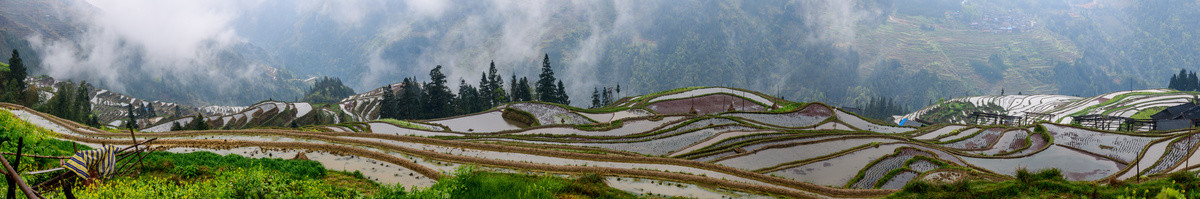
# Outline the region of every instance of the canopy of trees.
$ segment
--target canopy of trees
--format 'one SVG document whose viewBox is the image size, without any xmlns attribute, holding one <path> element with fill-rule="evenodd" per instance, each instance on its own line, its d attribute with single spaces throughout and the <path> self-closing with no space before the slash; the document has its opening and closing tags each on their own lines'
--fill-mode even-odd
<svg viewBox="0 0 1200 199">
<path fill-rule="evenodd" d="M 570 103 L 569 98 L 565 91 L 565 84 L 560 80 L 556 80 L 547 55 L 543 61 L 542 73 L 536 83 L 535 89 L 531 89 L 528 79 L 523 77 L 518 80 L 514 74 L 509 79 L 510 84 L 505 91 L 504 81 L 494 63 L 490 64 L 488 71 L 481 74 L 480 82 L 477 86 L 469 84 L 464 78 L 459 78 L 458 92 L 453 94 L 447 85 L 447 77 L 442 71 L 442 66 L 437 66 L 429 72 L 430 81 L 422 83 L 417 81 L 415 77 L 405 78 L 401 81 L 400 88 L 394 88 L 389 85 L 384 88 L 378 118 L 408 119 L 426 119 L 447 117 L 484 111 L 503 104 L 515 101 L 531 101 L 536 96 L 540 101 L 565 104 Z"/>
<path fill-rule="evenodd" d="M 77 85 L 72 82 L 68 81 L 57 84 L 57 92 L 46 102 L 38 106 L 34 107 L 36 110 L 66 119 L 91 126 L 99 126 L 97 119 L 92 110 L 90 93 L 92 88 L 87 82 L 82 82 Z"/>
<path fill-rule="evenodd" d="M 1181 69 L 1178 74 L 1172 75 L 1171 79 L 1170 77 L 1168 88 L 1183 91 L 1200 91 L 1200 79 L 1198 79 L 1196 72 L 1189 72 L 1184 69 Z"/>
<path fill-rule="evenodd" d="M 314 103 L 335 103 L 355 93 L 352 89 L 344 85 L 339 78 L 322 77 L 316 81 L 312 87 L 306 92 L 303 101 Z"/>
</svg>

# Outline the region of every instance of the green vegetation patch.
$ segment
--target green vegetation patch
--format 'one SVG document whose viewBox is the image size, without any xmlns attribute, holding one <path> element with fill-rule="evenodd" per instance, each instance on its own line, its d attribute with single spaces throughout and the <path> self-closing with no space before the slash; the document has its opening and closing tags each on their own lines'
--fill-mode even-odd
<svg viewBox="0 0 1200 199">
<path fill-rule="evenodd" d="M 1015 179 L 1000 182 L 967 180 L 944 184 L 936 184 L 919 180 L 915 180 L 906 185 L 902 190 L 885 198 L 1186 198 L 1195 198 L 1200 197 L 1200 180 L 1194 172 L 1187 172 L 1173 173 L 1167 177 L 1152 179 L 1143 182 L 1130 184 L 1120 181 L 1112 181 L 1105 185 L 1092 182 L 1081 181 L 1075 182 L 1065 180 L 1058 169 L 1043 170 L 1035 173 L 1022 169 L 1017 172 Z"/>
<path fill-rule="evenodd" d="M 535 116 L 527 112 L 516 109 L 510 108 L 505 108 L 502 113 L 502 118 L 512 121 L 520 123 L 530 127 L 541 125 Z"/>
<path fill-rule="evenodd" d="M 22 137 L 25 145 L 21 153 L 28 154 L 52 156 L 72 156 L 75 149 L 82 150 L 89 150 L 92 148 L 82 145 L 76 145 L 72 142 L 55 139 L 57 135 L 50 131 L 22 120 L 11 113 L 7 111 L 0 111 L 0 145 L 0 150 L 7 152 L 15 152 L 17 148 L 17 140 Z M 55 167 L 59 165 L 57 160 L 52 159 L 24 157 L 21 160 L 22 164 L 20 169 L 25 171 L 38 170 Z M 9 159 L 11 162 L 16 160 Z"/>
<path fill-rule="evenodd" d="M 297 179 L 276 177 L 282 172 L 261 167 L 254 167 L 248 168 L 236 167 L 228 170 L 218 170 L 201 178 L 183 178 L 179 175 L 173 176 L 151 175 L 127 176 L 118 177 L 104 182 L 99 186 L 87 186 L 75 191 L 77 197 L 82 198 L 353 198 L 362 197 L 361 193 L 338 184 L 328 183 L 319 179 Z M 60 191 L 52 192 L 51 198 L 62 198 Z"/>
<path fill-rule="evenodd" d="M 404 194 L 401 188 L 392 187 L 380 192 L 379 196 L 383 197 L 404 198 L 548 198 L 639 198 L 629 193 L 606 186 L 603 177 L 595 174 L 590 174 L 574 179 L 568 179 L 559 177 L 549 176 L 480 172 L 473 171 L 472 166 L 459 167 L 454 176 L 443 178 L 429 188 L 421 190 L 414 190 L 410 193 Z"/>
<path fill-rule="evenodd" d="M 1150 115 L 1151 116 L 1168 108 L 1169 107 L 1163 106 L 1159 106 L 1155 107 L 1152 107 L 1143 109 L 1131 116 L 1131 118 L 1136 119 L 1150 119 Z"/>
<path fill-rule="evenodd" d="M 383 118 L 385 119 L 380 119 L 374 120 L 380 122 L 384 122 L 396 125 L 401 127 L 413 129 L 426 130 L 435 130 L 433 129 L 427 128 L 426 126 L 415 124 L 412 122 L 404 121 L 388 118 Z"/>
<path fill-rule="evenodd" d="M 604 131 L 619 128 L 623 126 L 623 120 L 617 120 L 612 122 L 606 123 L 581 124 L 576 126 L 577 129 L 588 131 Z"/>
<path fill-rule="evenodd" d="M 310 179 L 320 178 L 325 177 L 326 172 L 323 166 L 319 163 L 315 161 L 305 160 L 293 160 L 273 158 L 248 158 L 240 155 L 232 154 L 224 156 L 209 152 L 178 153 L 158 152 L 152 152 L 145 155 L 146 168 L 152 170 L 187 174 L 191 170 L 211 170 L 235 168 L 242 168 L 261 167 L 265 169 L 279 171 L 289 175 L 287 177 Z"/>
<path fill-rule="evenodd" d="M 1104 102 L 1100 103 L 1096 105 L 1087 107 L 1080 111 L 1071 114 L 1068 116 L 1078 116 L 1085 115 L 1089 113 L 1093 110 L 1099 108 L 1106 107 L 1113 104 L 1123 101 L 1127 98 L 1132 96 L 1149 95 L 1171 95 L 1173 94 L 1184 93 L 1180 91 L 1175 91 L 1173 92 L 1165 92 L 1161 93 L 1155 92 L 1132 92 L 1118 95 Z"/>
<path fill-rule="evenodd" d="M 797 102 L 786 102 L 780 107 L 766 112 L 771 113 L 788 113 L 800 110 L 805 107 L 807 103 Z"/>
<path fill-rule="evenodd" d="M 80 198 L 370 198 L 368 194 L 377 192 L 381 187 L 375 183 L 358 175 L 345 174 L 338 172 L 334 175 L 327 175 L 325 168 L 317 162 L 308 160 L 293 160 L 273 158 L 248 158 L 237 155 L 219 155 L 209 152 L 179 153 L 151 152 L 146 154 L 143 172 L 137 175 L 118 176 L 91 186 L 76 186 L 74 193 Z M 61 191 L 53 190 L 46 193 L 49 198 L 62 198 Z"/>
</svg>

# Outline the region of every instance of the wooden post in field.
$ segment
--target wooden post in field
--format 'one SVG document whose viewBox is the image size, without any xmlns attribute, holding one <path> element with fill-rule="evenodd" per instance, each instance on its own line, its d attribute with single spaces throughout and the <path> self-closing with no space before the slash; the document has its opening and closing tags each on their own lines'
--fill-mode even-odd
<svg viewBox="0 0 1200 199">
<path fill-rule="evenodd" d="M 28 198 L 33 199 L 40 198 L 37 194 L 24 180 L 20 178 L 19 174 L 15 168 L 11 165 L 7 159 L 0 155 L 0 165 L 2 165 L 4 170 L 3 170 L 9 180 L 10 186 L 10 190 L 13 190 L 13 187 L 19 187 L 26 196 Z M 15 191 L 12 191 L 11 193 L 15 198 Z M 18 145 L 24 145 L 19 142 Z M 17 156 L 19 159 L 20 155 Z"/>
<path fill-rule="evenodd" d="M 141 151 L 139 150 L 138 143 L 135 136 L 133 128 L 130 129 L 131 138 L 133 142 L 133 146 L 135 151 L 134 155 L 138 157 L 138 162 L 139 170 L 144 169 L 144 165 L 142 163 L 142 159 L 143 157 Z M 203 122 L 205 121 L 201 121 L 199 122 Z"/>
<path fill-rule="evenodd" d="M 19 169 L 22 152 L 23 144 L 23 137 L 18 137 L 17 147 L 14 161 L 12 166 L 16 172 L 20 173 Z M 7 191 L 6 198 L 15 198 L 16 189 L 15 182 L 16 179 L 13 177 L 7 177 L 9 187 Z M 15 172 L 14 175 L 18 175 Z"/>
<path fill-rule="evenodd" d="M 73 193 L 72 190 L 74 185 L 75 179 L 73 178 L 67 177 L 71 180 L 65 180 L 62 182 L 62 187 L 63 193 L 65 198 L 70 199 L 74 199 L 76 198 Z"/>
</svg>

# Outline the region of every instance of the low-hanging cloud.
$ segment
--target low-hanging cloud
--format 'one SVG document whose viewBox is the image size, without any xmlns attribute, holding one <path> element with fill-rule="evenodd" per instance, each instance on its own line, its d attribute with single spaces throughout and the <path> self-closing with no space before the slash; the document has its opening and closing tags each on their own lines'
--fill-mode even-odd
<svg viewBox="0 0 1200 199">
<path fill-rule="evenodd" d="M 375 35 L 334 35 L 334 37 L 365 37 L 369 39 L 335 40 L 356 42 L 363 49 L 352 57 L 327 57 L 331 59 L 359 60 L 361 76 L 346 78 L 358 89 L 368 89 L 399 81 L 403 77 L 427 78 L 427 71 L 437 65 L 442 65 L 454 89 L 461 78 L 474 85 L 490 61 L 495 61 L 508 84 L 508 74 L 536 78 L 543 54 L 550 54 L 552 63 L 577 103 L 585 101 L 578 98 L 590 96 L 591 87 L 615 86 L 623 78 L 597 78 L 602 74 L 613 76 L 631 75 L 614 73 L 616 66 L 604 66 L 611 46 L 642 36 L 646 30 L 658 25 L 659 12 L 682 2 L 617 0 L 605 1 L 504 0 L 463 1 L 406 0 L 402 1 L 368 0 L 333 1 L 303 0 L 283 3 L 300 18 L 314 16 L 325 17 L 339 26 L 333 28 L 374 33 Z M 212 59 L 234 46 L 255 41 L 245 41 L 231 23 L 246 17 L 263 17 L 250 12 L 262 4 L 279 5 L 271 0 L 246 2 L 221 0 L 211 1 L 122 1 L 97 0 L 88 2 L 95 8 L 80 8 L 85 12 L 76 19 L 88 25 L 84 34 L 72 40 L 49 41 L 33 38 L 35 46 L 45 57 L 46 72 L 55 77 L 98 81 L 118 90 L 127 82 L 121 76 L 131 74 L 158 76 L 166 74 L 196 74 L 205 79 L 241 79 L 255 76 L 239 72 L 262 73 L 258 64 L 248 64 L 230 69 L 213 69 Z M 789 6 L 799 7 L 805 24 L 816 30 L 799 35 L 805 39 L 843 44 L 855 42 L 854 25 L 864 18 L 874 16 L 880 12 L 858 8 L 855 1 L 817 0 L 784 1 Z M 757 87 L 779 87 L 788 80 L 786 75 L 769 77 L 775 84 L 753 83 Z M 287 21 L 265 20 L 271 24 L 282 23 L 280 27 L 295 30 Z M 297 37 L 284 39 L 330 39 L 306 35 L 301 31 Z M 745 45 L 732 40 L 711 42 L 733 46 Z M 256 36 L 271 36 L 271 31 L 255 30 Z M 788 62 L 779 62 L 780 68 L 787 68 Z M 721 2 L 732 5 L 737 6 L 738 2 Z"/>
<path fill-rule="evenodd" d="M 51 77 L 92 81 L 121 92 L 128 83 L 126 77 L 134 75 L 156 77 L 171 74 L 221 75 L 212 69 L 215 64 L 210 61 L 215 54 L 241 41 L 236 32 L 230 26 L 230 22 L 238 17 L 240 9 L 251 3 L 234 1 L 212 1 L 94 0 L 74 8 L 77 14 L 75 20 L 87 25 L 77 38 L 49 41 L 35 35 L 30 38 L 31 43 L 43 56 L 43 70 Z"/>
<path fill-rule="evenodd" d="M 381 37 L 386 38 L 387 43 L 395 42 L 403 38 L 422 37 L 432 41 L 442 41 L 431 46 L 421 47 L 422 53 L 406 63 L 398 63 L 389 60 L 381 50 L 392 46 L 382 45 L 370 51 L 367 71 L 363 73 L 362 87 L 372 87 L 396 81 L 393 77 L 407 75 L 425 78 L 423 73 L 437 65 L 442 65 L 452 84 L 457 84 L 459 78 L 464 78 L 469 83 L 477 83 L 478 74 L 485 71 L 491 61 L 495 61 L 507 83 L 509 74 L 536 78 L 544 54 L 551 54 L 551 64 L 560 69 L 556 75 L 566 83 L 571 96 L 590 96 L 591 87 L 606 85 L 595 78 L 597 70 L 607 70 L 599 64 L 610 40 L 622 35 L 634 34 L 652 21 L 643 11 L 651 10 L 657 3 L 619 0 L 615 1 L 528 1 L 492 0 L 471 2 L 455 2 L 436 12 L 462 14 L 458 16 L 433 16 L 417 13 L 392 17 L 411 20 L 398 21 L 381 30 Z M 585 38 L 573 47 L 556 52 L 548 50 L 562 47 L 547 46 L 547 42 L 565 30 L 562 26 L 581 27 Z M 446 27 L 414 27 L 429 21 L 440 22 L 459 22 L 452 24 L 438 24 Z"/>
</svg>

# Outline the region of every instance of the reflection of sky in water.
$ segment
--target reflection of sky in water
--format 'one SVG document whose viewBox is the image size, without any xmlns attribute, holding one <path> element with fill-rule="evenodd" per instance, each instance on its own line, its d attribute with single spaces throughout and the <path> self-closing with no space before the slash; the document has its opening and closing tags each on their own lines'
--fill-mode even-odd
<svg viewBox="0 0 1200 199">
<path fill-rule="evenodd" d="M 1009 175 L 1015 175 L 1017 169 L 1023 167 L 1031 171 L 1037 171 L 1049 168 L 1059 168 L 1063 172 L 1065 179 L 1075 181 L 1088 180 L 1086 181 L 1097 180 L 1106 177 L 1120 170 L 1123 166 L 1116 162 L 1106 159 L 1075 151 L 1059 146 L 1052 146 L 1039 153 L 1024 158 L 1012 159 L 987 159 L 983 158 L 961 157 L 964 161 L 1000 174 Z"/>
</svg>

